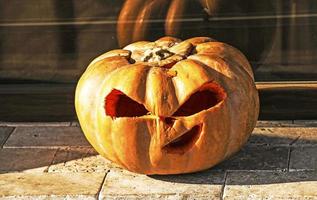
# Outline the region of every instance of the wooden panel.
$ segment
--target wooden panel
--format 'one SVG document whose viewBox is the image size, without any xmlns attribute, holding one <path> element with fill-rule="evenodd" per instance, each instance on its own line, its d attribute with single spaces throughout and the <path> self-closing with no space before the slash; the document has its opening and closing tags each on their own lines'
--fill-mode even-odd
<svg viewBox="0 0 317 200">
<path fill-rule="evenodd" d="M 278 119 L 317 119 L 317 82 L 284 82 L 279 83 L 258 83 L 257 86 L 259 90 L 261 110 L 260 108 L 260 118 L 273 120 Z"/>
<path fill-rule="evenodd" d="M 57 85 L 45 84 L 37 84 L 33 85 L 32 84 L 28 85 L 0 85 L 0 121 L 46 121 L 71 121 L 75 119 L 74 102 L 73 104 L 74 92 L 74 85 L 63 85 L 55 84 Z"/>
<path fill-rule="evenodd" d="M 74 98 L 75 85 L 69 84 L 31 84 L 27 85 L 0 85 L 0 121 L 72 121 L 76 119 L 73 100 Z M 261 107 L 260 112 L 260 119 L 276 119 L 280 120 L 309 119 L 317 119 L 317 82 L 295 82 L 291 83 L 287 82 L 281 82 L 279 83 L 257 83 L 257 87 L 259 91 Z"/>
</svg>

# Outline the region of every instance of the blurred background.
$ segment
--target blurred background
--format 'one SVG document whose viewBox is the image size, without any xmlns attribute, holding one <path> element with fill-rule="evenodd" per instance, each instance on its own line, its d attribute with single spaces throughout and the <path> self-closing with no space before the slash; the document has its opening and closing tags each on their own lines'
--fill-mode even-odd
<svg viewBox="0 0 317 200">
<path fill-rule="evenodd" d="M 126 42 L 121 41 L 117 31 L 118 17 L 128 9 L 123 7 L 125 0 L 87 0 L 83 1 L 69 0 L 0 0 L 0 121 L 63 121 L 76 120 L 73 102 L 75 87 L 79 78 L 92 59 L 109 50 L 122 47 Z M 161 1 L 159 10 L 154 10 L 150 16 L 146 18 L 146 28 L 140 37 L 145 40 L 154 40 L 167 34 L 184 39 L 197 36 L 208 36 L 236 47 L 244 53 L 251 63 L 260 92 L 261 102 L 261 119 L 308 119 L 317 118 L 317 92 L 316 88 L 317 74 L 317 1 L 313 0 L 212 0 L 207 7 L 203 0 L 184 0 L 177 7 L 181 7 L 182 11 L 174 25 L 175 29 L 167 31 L 165 25 L 169 11 L 173 9 L 171 1 L 153 0 L 144 0 L 143 4 L 134 12 L 138 14 L 154 1 Z M 129 23 L 138 20 L 132 16 L 128 16 L 120 23 Z M 135 30 L 126 25 L 125 34 L 132 34 Z"/>
</svg>

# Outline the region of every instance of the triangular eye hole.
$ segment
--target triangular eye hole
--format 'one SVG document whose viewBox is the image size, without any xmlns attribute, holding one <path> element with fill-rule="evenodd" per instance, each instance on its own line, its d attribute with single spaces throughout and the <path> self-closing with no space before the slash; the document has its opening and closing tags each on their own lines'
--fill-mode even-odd
<svg viewBox="0 0 317 200">
<path fill-rule="evenodd" d="M 148 112 L 143 105 L 133 100 L 126 95 L 122 92 L 118 90 L 114 89 L 106 96 L 105 101 L 105 109 L 106 115 L 113 117 L 137 117 L 142 116 L 147 114 Z"/>
<path fill-rule="evenodd" d="M 189 116 L 208 109 L 213 107 L 222 101 L 226 98 L 226 94 L 222 87 L 217 84 L 213 82 L 209 82 L 211 83 L 204 84 L 198 91 L 191 95 L 189 99 L 172 115 L 175 116 Z"/>
</svg>

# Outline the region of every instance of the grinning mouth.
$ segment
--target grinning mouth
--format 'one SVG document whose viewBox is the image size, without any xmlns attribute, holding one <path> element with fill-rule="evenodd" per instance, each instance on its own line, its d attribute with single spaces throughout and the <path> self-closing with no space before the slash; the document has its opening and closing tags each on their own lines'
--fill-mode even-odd
<svg viewBox="0 0 317 200">
<path fill-rule="evenodd" d="M 201 133 L 202 127 L 201 123 L 200 125 L 193 126 L 193 128 L 174 140 L 169 143 L 162 148 L 162 149 L 168 153 L 179 154 L 183 154 L 189 150 L 191 149 L 198 139 Z"/>
</svg>

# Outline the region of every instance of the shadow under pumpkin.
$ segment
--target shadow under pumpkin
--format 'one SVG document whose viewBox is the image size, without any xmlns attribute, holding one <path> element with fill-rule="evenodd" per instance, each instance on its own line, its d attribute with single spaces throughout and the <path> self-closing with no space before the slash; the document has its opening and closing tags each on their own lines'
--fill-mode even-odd
<svg viewBox="0 0 317 200">
<path fill-rule="evenodd" d="M 272 137 L 260 135 L 251 135 L 248 143 L 242 150 L 227 160 L 221 163 L 215 167 L 201 172 L 178 175 L 151 175 L 149 177 L 163 181 L 184 183 L 191 184 L 213 184 L 214 180 L 204 179 L 207 174 L 217 174 L 222 173 L 225 177 L 225 173 L 245 172 L 248 175 L 254 173 L 254 177 L 228 182 L 228 184 L 239 185 L 284 183 L 306 181 L 317 181 L 317 179 L 315 171 L 302 169 L 288 172 L 288 157 L 289 157 L 288 153 L 291 147 L 287 143 L 298 142 L 302 144 L 309 144 L 309 146 L 317 146 L 317 140 L 310 140 L 279 137 Z M 78 148 L 62 149 L 49 149 L 52 151 L 66 151 L 71 152 L 68 156 L 62 159 L 56 159 L 56 157 L 51 161 L 43 160 L 41 154 L 46 150 L 42 148 L 30 148 L 28 155 L 17 155 L 7 160 L 3 160 L 5 156 L 0 156 L 0 174 L 9 173 L 33 169 L 43 167 L 48 167 L 52 164 L 66 163 L 74 160 L 87 158 L 98 155 L 95 151 L 86 152 L 78 151 Z M 2 148 L 0 151 L 0 155 L 5 154 L 9 151 L 14 151 L 18 152 L 19 148 Z M 270 145 L 263 145 L 260 141 L 284 141 L 280 144 Z M 4 162 L 10 162 L 15 163 L 15 167 L 4 169 L 4 167 L 9 164 Z M 266 174 L 276 175 L 277 179 L 266 178 Z M 26 161 L 32 159 L 31 163 Z"/>
</svg>

